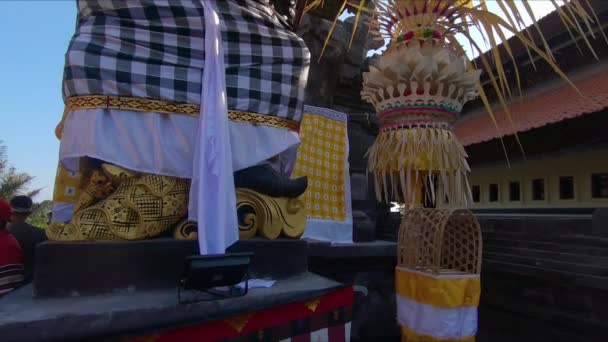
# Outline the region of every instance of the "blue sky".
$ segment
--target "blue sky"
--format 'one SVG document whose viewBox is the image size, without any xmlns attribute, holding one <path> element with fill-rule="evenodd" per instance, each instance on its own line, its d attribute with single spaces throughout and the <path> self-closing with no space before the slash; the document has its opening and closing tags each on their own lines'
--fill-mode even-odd
<svg viewBox="0 0 608 342">
<path fill-rule="evenodd" d="M 76 5 L 74 0 L 48 0 L 44 1 L 24 0 L 0 0 L 0 67 L 0 116 L 2 120 L 2 129 L 0 138 L 8 148 L 9 163 L 21 172 L 26 172 L 36 177 L 33 183 L 33 188 L 44 188 L 36 200 L 51 199 L 55 174 L 57 164 L 59 143 L 54 134 L 54 129 L 61 117 L 63 106 L 61 95 L 61 83 L 65 52 L 75 26 Z M 550 1 L 539 1 L 531 3 L 539 15 L 549 13 Z"/>
<path fill-rule="evenodd" d="M 76 6 L 74 1 L 67 0 L 43 1 L 5 0 L 0 2 L 0 93 L 0 114 L 2 125 L 0 138 L 8 148 L 9 163 L 21 172 L 26 172 L 36 177 L 32 187 L 45 188 L 36 200 L 51 199 L 58 156 L 59 141 L 54 137 L 54 128 L 60 119 L 63 109 L 61 93 L 62 70 L 64 62 L 64 55 L 75 26 Z"/>
</svg>

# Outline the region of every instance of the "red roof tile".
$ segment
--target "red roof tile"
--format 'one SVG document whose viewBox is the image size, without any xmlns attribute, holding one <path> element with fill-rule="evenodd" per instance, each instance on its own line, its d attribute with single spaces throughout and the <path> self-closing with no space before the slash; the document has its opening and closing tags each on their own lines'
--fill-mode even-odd
<svg viewBox="0 0 608 342">
<path fill-rule="evenodd" d="M 511 106 L 512 125 L 507 119 L 504 111 L 498 109 L 494 112 L 498 125 L 498 130 L 485 110 L 481 112 L 472 114 L 463 118 L 456 123 L 456 135 L 464 146 L 491 140 L 495 138 L 529 130 L 553 123 L 602 110 L 608 107 L 608 67 L 596 67 L 592 72 L 585 72 L 585 75 L 577 78 L 571 76 L 571 79 L 584 96 L 581 96 L 563 81 L 557 86 L 547 86 L 533 94 L 527 95 L 521 100 L 514 100 Z"/>
</svg>

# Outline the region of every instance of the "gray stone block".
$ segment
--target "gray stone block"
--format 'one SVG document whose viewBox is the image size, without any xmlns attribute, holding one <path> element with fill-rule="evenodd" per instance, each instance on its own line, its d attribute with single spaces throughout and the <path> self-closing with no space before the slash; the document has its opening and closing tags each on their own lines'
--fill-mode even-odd
<svg viewBox="0 0 608 342">
<path fill-rule="evenodd" d="M 309 243 L 309 260 L 310 270 L 314 272 L 343 283 L 352 283 L 355 287 L 355 303 L 353 307 L 353 318 L 351 334 L 352 341 L 398 341 L 400 337 L 400 331 L 397 325 L 394 280 L 394 270 L 396 263 L 396 243 L 384 241 L 376 241 L 347 245 L 329 246 L 329 244 L 316 243 Z"/>
<path fill-rule="evenodd" d="M 176 288 L 180 276 L 184 269 L 186 256 L 198 255 L 198 242 L 163 238 L 133 242 L 45 242 L 37 247 L 36 266 L 34 277 L 34 294 L 38 297 L 53 297 L 76 296 L 122 292 L 132 293 L 137 291 Z M 249 271 L 252 277 L 278 279 L 301 274 L 307 271 L 307 245 L 305 241 L 280 239 L 272 241 L 257 239 L 238 242 L 229 248 L 228 252 L 254 252 Z"/>
<path fill-rule="evenodd" d="M 608 237 L 608 208 L 600 208 L 595 210 L 593 214 L 592 221 L 592 229 L 593 235 L 605 237 Z"/>
<path fill-rule="evenodd" d="M 367 242 L 375 240 L 375 223 L 365 212 L 357 210 L 353 210 L 353 242 Z"/>
</svg>

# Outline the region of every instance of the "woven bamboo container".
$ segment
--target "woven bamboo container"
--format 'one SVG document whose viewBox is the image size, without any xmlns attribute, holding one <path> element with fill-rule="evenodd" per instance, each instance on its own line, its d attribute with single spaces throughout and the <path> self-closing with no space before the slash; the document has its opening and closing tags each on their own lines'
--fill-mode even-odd
<svg viewBox="0 0 608 342">
<path fill-rule="evenodd" d="M 435 274 L 479 274 L 481 269 L 482 246 L 481 231 L 479 222 L 470 210 L 462 209 L 440 209 L 417 208 L 406 210 L 399 231 L 398 244 L 398 265 L 423 272 Z"/>
</svg>

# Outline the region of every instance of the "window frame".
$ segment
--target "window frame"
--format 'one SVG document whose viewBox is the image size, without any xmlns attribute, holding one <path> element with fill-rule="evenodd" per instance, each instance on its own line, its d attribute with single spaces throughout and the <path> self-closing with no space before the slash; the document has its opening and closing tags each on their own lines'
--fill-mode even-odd
<svg viewBox="0 0 608 342">
<path fill-rule="evenodd" d="M 535 203 L 544 203 L 548 202 L 549 195 L 548 190 L 548 181 L 546 177 L 535 177 L 533 178 L 531 177 L 529 182 L 530 186 L 530 200 Z M 534 181 L 536 181 L 537 180 L 542 180 L 543 182 L 544 199 L 535 199 L 534 196 Z"/>
<path fill-rule="evenodd" d="M 576 201 L 578 197 L 577 188 L 577 182 L 575 174 L 570 176 L 558 176 L 557 179 L 557 196 L 559 201 L 567 202 L 570 201 Z M 572 180 L 572 197 L 570 198 L 562 198 L 562 194 L 561 181 L 564 178 L 571 178 Z"/>
<path fill-rule="evenodd" d="M 608 196 L 604 197 L 598 197 L 594 196 L 594 183 L 593 178 L 594 180 L 594 175 L 603 175 L 607 177 L 608 177 L 608 172 L 593 172 L 589 174 L 589 179 L 590 185 L 589 183 L 590 191 L 590 196 L 592 200 L 597 201 L 608 200 Z"/>
<path fill-rule="evenodd" d="M 500 197 L 501 193 L 500 188 L 500 183 L 498 182 L 494 183 L 488 183 L 488 203 L 497 204 L 501 203 Z M 496 196 L 496 200 L 492 202 L 492 198 L 491 193 L 492 185 L 496 185 L 496 191 L 497 189 Z"/>
<path fill-rule="evenodd" d="M 480 204 L 483 202 L 482 197 L 482 188 L 481 184 L 473 184 L 475 185 L 471 185 L 471 191 L 472 203 L 476 204 Z M 473 194 L 474 193 L 473 189 L 476 187 L 478 190 L 478 201 L 475 201 L 475 198 Z"/>
<path fill-rule="evenodd" d="M 521 203 L 523 202 L 524 194 L 522 184 L 523 183 L 519 180 L 511 180 L 506 183 L 508 192 L 507 194 L 508 196 L 508 202 L 511 203 Z M 517 183 L 518 185 L 519 195 L 519 199 L 515 200 L 511 200 L 511 184 L 513 183 Z"/>
</svg>

